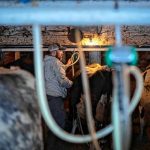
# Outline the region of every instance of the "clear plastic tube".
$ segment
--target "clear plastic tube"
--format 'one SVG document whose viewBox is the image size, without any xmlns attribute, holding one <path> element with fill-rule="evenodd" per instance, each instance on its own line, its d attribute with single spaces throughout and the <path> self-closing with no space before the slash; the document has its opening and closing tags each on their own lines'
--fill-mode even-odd
<svg viewBox="0 0 150 150">
<path fill-rule="evenodd" d="M 141 94 L 142 96 L 143 86 L 143 79 L 142 75 L 140 71 L 137 67 L 133 66 L 131 66 L 128 71 L 128 73 L 133 74 L 136 80 L 136 88 L 130 104 L 129 109 L 129 113 L 132 114 L 132 113 L 138 104 L 140 100 Z"/>
<path fill-rule="evenodd" d="M 114 149 L 117 150 L 121 150 L 122 148 L 122 144 L 120 143 L 125 142 L 125 141 L 122 141 L 121 134 L 122 136 L 121 125 L 120 118 L 125 116 L 120 116 L 119 107 L 118 99 L 117 94 L 118 89 L 116 87 L 114 90 L 113 97 L 112 114 L 112 120 L 114 127 L 114 132 L 113 137 L 114 135 Z M 126 78 L 128 78 L 130 74 L 133 74 L 136 80 L 136 88 L 134 94 L 134 95 L 129 106 L 128 112 L 129 118 L 130 119 L 130 116 L 136 107 L 140 99 L 142 93 L 143 85 L 143 81 L 142 74 L 141 74 L 139 69 L 138 68 L 134 66 L 131 66 L 126 68 L 125 73 Z M 128 146 L 129 144 L 129 139 L 125 139 Z M 114 78 L 114 83 L 115 85 L 117 81 L 117 78 Z M 123 129 L 127 131 L 125 132 L 130 132 L 127 127 L 127 129 Z M 130 133 L 126 133 L 127 136 L 130 136 Z M 130 120 L 129 121 L 128 123 L 130 123 Z M 127 84 L 126 81 L 125 84 Z"/>
</svg>

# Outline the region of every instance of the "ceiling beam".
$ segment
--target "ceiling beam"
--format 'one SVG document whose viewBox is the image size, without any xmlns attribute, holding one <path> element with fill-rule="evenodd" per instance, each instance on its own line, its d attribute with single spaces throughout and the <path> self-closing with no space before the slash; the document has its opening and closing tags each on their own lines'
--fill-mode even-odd
<svg viewBox="0 0 150 150">
<path fill-rule="evenodd" d="M 0 51 L 5 52 L 14 52 L 18 51 L 23 52 L 33 52 L 34 50 L 34 48 L 1 48 Z M 105 51 L 109 48 L 83 48 L 83 51 L 90 51 L 88 52 L 93 51 Z M 150 51 L 150 48 L 136 48 L 137 51 Z M 72 51 L 78 51 L 78 48 L 67 48 L 65 51 L 65 52 Z M 45 48 L 42 48 L 43 51 L 47 51 L 49 49 Z"/>
</svg>

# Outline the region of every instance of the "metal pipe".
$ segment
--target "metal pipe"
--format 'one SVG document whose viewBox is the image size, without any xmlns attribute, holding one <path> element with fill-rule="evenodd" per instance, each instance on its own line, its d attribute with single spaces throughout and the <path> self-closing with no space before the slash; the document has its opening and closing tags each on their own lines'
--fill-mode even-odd
<svg viewBox="0 0 150 150">
<path fill-rule="evenodd" d="M 113 0 L 109 0 L 105 1 L 105 2 L 104 4 L 104 0 L 74 0 L 70 1 L 70 0 L 49 0 L 45 1 L 41 0 L 42 1 L 35 0 L 33 3 L 33 0 L 29 0 L 31 1 L 27 3 L 22 3 L 18 1 L 14 3 L 14 0 L 9 0 L 5 1 L 0 1 L 0 6 L 5 7 L 13 6 L 14 7 L 33 6 L 41 6 L 45 7 L 43 6 L 57 5 L 55 4 L 59 5 L 63 5 L 61 4 L 65 5 L 67 4 L 72 5 L 83 5 L 87 4 L 92 6 L 93 5 L 97 5 L 97 4 L 109 7 L 114 7 L 114 2 Z M 150 1 L 148 0 L 138 0 L 134 1 L 120 0 L 119 3 L 119 7 L 132 7 L 130 6 L 135 7 L 150 7 Z M 59 2 L 61 1 L 61 3 Z"/>
<path fill-rule="evenodd" d="M 134 25 L 146 25 L 150 24 L 150 11 L 149 7 L 142 6 L 138 5 L 138 7 L 134 7 L 131 5 L 122 5 L 120 4 L 118 10 L 114 9 L 113 4 L 109 5 L 105 5 L 101 3 L 97 2 L 91 2 L 93 3 L 85 2 L 81 2 L 79 3 L 66 1 L 68 2 L 57 3 L 59 2 L 50 3 L 49 5 L 43 6 L 31 6 L 29 5 L 25 7 L 23 4 L 23 6 L 15 7 L 0 7 L 0 24 L 3 25 L 29 25 L 33 24 L 48 25 L 103 25 L 107 24 Z"/>
<path fill-rule="evenodd" d="M 1 51 L 6 52 L 14 52 L 18 51 L 23 52 L 33 52 L 34 50 L 34 48 L 1 48 Z M 107 51 L 108 48 L 82 48 L 82 51 L 89 51 L 87 52 L 96 51 Z M 146 51 L 150 51 L 150 48 L 136 48 L 136 51 L 144 51 L 142 52 Z M 78 48 L 67 48 L 65 51 L 65 52 L 72 51 L 79 51 Z M 42 51 L 46 51 L 49 49 L 47 48 L 41 48 Z"/>
<path fill-rule="evenodd" d="M 121 30 L 121 26 L 119 25 L 115 25 L 115 32 L 116 42 L 116 46 L 121 47 L 122 43 L 122 37 Z"/>
</svg>

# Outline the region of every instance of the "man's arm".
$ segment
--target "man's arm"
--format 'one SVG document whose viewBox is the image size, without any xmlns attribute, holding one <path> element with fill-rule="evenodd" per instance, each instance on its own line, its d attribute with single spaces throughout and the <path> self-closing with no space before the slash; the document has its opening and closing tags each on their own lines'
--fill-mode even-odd
<svg viewBox="0 0 150 150">
<path fill-rule="evenodd" d="M 65 69 L 63 68 L 61 62 L 58 61 L 56 64 L 56 69 L 55 67 L 56 74 L 58 81 L 62 86 L 66 88 L 70 88 L 72 85 L 73 84 L 72 81 L 67 78 L 66 75 Z"/>
<path fill-rule="evenodd" d="M 63 65 L 63 67 L 66 71 L 67 70 L 68 66 L 69 68 L 72 63 L 71 59 L 69 59 L 66 64 L 67 65 Z"/>
</svg>

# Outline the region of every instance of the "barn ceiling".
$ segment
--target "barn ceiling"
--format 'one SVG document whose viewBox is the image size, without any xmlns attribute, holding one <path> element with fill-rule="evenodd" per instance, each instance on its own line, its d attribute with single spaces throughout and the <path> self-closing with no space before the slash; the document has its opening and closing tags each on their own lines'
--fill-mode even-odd
<svg viewBox="0 0 150 150">
<path fill-rule="evenodd" d="M 76 44 L 70 41 L 69 42 L 68 36 L 70 29 L 75 28 L 79 29 L 83 32 L 83 36 L 84 38 L 82 42 L 83 46 L 84 45 L 88 44 L 85 41 L 90 40 L 95 38 L 97 41 L 96 45 L 102 46 L 115 45 L 114 26 L 106 25 L 100 25 L 98 26 L 80 26 L 76 27 L 72 26 L 42 26 L 42 33 L 43 45 L 46 46 L 52 43 L 59 43 L 66 46 L 71 47 L 76 45 Z M 22 46 L 32 46 L 33 39 L 32 34 L 32 26 L 0 26 L 0 47 Z M 121 27 L 122 35 L 122 39 L 124 44 L 130 45 L 134 45 L 138 47 L 150 47 L 150 26 L 123 26 Z M 0 1 L 0 7 L 4 6 L 14 6 L 27 5 L 38 3 L 38 2 L 43 5 L 51 1 L 45 0 L 9 0 L 7 1 Z M 140 3 L 145 6 L 150 7 L 150 0 L 143 1 L 137 0 L 122 0 L 117 2 L 124 2 L 128 4 L 136 4 L 140 5 Z M 102 1 L 104 4 L 104 0 L 81 0 L 83 1 L 88 1 L 92 2 L 97 1 Z M 105 0 L 105 2 L 115 3 L 116 1 L 115 0 L 109 1 Z M 59 1 L 60 3 L 60 0 L 52 0 L 54 3 Z M 82 1 L 80 0 L 73 0 L 79 3 Z M 68 0 L 61 0 L 62 3 L 62 1 L 66 2 Z"/>
<path fill-rule="evenodd" d="M 0 45 L 1 47 L 18 46 L 32 46 L 33 39 L 32 34 L 32 27 L 30 26 L 0 26 Z M 139 47 L 144 46 L 149 47 L 150 45 L 150 26 L 122 26 L 122 33 L 123 43 L 129 45 L 134 45 Z M 96 26 L 76 27 L 76 28 L 80 29 L 83 33 L 84 38 L 88 40 L 92 38 L 97 38 L 98 40 L 97 44 L 96 45 L 102 46 L 113 45 L 115 44 L 114 27 L 115 26 L 107 26 L 102 25 L 104 26 Z M 70 42 L 68 38 L 69 30 L 75 27 L 72 26 L 42 26 L 42 31 L 43 45 L 46 46 L 52 43 L 59 43 L 62 45 L 70 46 L 70 47 L 75 45 L 77 44 Z M 86 45 L 85 39 L 82 42 L 83 45 Z"/>
</svg>

